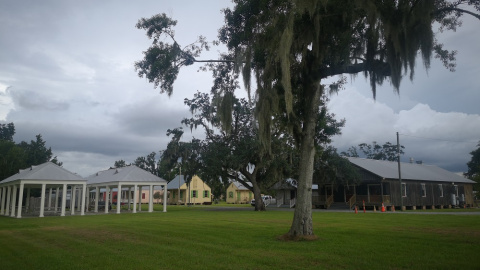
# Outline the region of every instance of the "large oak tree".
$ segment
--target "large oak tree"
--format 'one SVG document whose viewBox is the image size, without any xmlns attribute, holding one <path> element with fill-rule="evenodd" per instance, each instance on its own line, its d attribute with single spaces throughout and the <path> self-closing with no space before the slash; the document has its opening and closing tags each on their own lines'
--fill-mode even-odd
<svg viewBox="0 0 480 270">
<path fill-rule="evenodd" d="M 476 0 L 461 0 L 450 2 L 443 0 L 408 0 L 386 1 L 375 0 L 357 1 L 353 0 L 331 1 L 303 0 L 235 0 L 233 9 L 224 9 L 225 23 L 219 34 L 220 41 L 227 45 L 229 56 L 218 61 L 234 61 L 242 72 L 247 90 L 255 93 L 256 115 L 259 125 L 259 134 L 266 149 L 270 147 L 270 133 L 276 115 L 287 119 L 281 127 L 294 137 L 300 151 L 297 203 L 291 228 L 287 235 L 291 237 L 313 236 L 311 208 L 311 191 L 314 168 L 316 126 L 323 94 L 329 90 L 334 90 L 345 81 L 342 77 L 328 89 L 324 82 L 332 76 L 361 73 L 369 78 L 374 98 L 377 86 L 388 80 L 395 91 L 399 90 L 401 80 L 406 74 L 413 78 L 417 56 L 421 57 L 425 67 L 429 67 L 432 53 L 439 57 L 447 68 L 454 69 L 454 53 L 443 49 L 442 45 L 437 43 L 433 29 L 435 22 L 445 30 L 454 29 L 460 24 L 459 18 L 466 13 L 480 19 L 480 2 Z M 135 63 L 139 76 L 143 76 L 169 94 L 173 91 L 173 84 L 181 67 L 202 61 L 195 58 L 207 44 L 201 36 L 197 43 L 183 48 L 175 41 L 173 28 L 177 22 L 162 14 L 148 19 L 141 19 L 136 27 L 147 30 L 147 35 L 153 39 L 153 44 L 145 53 L 144 59 Z M 231 95 L 227 89 L 217 94 L 228 99 Z M 171 37 L 171 42 L 164 41 L 164 35 Z M 255 85 L 251 85 L 251 78 L 255 78 Z M 228 116 L 228 105 L 223 111 Z"/>
</svg>

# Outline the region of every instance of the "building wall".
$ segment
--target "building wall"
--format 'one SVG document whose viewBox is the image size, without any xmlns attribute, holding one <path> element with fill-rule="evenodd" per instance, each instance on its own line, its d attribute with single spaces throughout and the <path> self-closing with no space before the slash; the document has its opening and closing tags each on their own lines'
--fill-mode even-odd
<svg viewBox="0 0 480 270">
<path fill-rule="evenodd" d="M 226 202 L 228 203 L 241 204 L 245 204 L 250 202 L 253 198 L 253 193 L 249 190 L 239 190 L 235 184 L 231 183 L 227 189 L 226 196 L 227 194 Z"/>
<path fill-rule="evenodd" d="M 186 203 L 194 204 L 198 204 L 211 203 L 212 201 L 211 188 L 201 180 L 198 176 L 193 176 L 190 182 L 190 185 L 184 184 L 180 186 L 180 197 L 178 193 L 179 189 L 171 189 L 167 191 L 169 191 L 168 198 L 168 203 L 173 204 L 188 204 Z"/>
<path fill-rule="evenodd" d="M 400 185 L 398 180 L 392 180 L 390 185 L 391 189 L 391 203 L 397 206 L 401 206 L 403 198 L 403 206 L 441 206 L 455 205 L 464 199 L 466 204 L 473 205 L 473 186 L 469 184 L 460 183 L 452 185 L 451 183 L 441 182 L 411 181 L 402 181 L 406 186 L 406 196 L 400 197 Z M 426 188 L 424 193 L 422 185 Z M 452 196 L 454 194 L 454 199 Z"/>
</svg>

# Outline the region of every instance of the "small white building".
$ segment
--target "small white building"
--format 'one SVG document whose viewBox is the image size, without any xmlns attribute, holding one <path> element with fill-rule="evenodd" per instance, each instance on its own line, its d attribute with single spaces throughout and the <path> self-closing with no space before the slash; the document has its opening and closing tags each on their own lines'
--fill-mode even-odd
<svg viewBox="0 0 480 270">
<path fill-rule="evenodd" d="M 44 217 L 46 211 L 53 214 L 57 214 L 60 209 L 60 216 L 65 216 L 65 212 L 67 205 L 67 190 L 70 197 L 70 202 L 71 216 L 78 212 L 84 216 L 85 210 L 86 180 L 80 176 L 69 171 L 51 162 L 47 162 L 40 165 L 21 170 L 16 174 L 7 178 L 0 182 L 0 215 L 22 218 L 22 212 L 26 212 L 30 213 L 39 211 L 39 217 Z M 32 189 L 40 189 L 40 205 L 37 209 L 30 204 L 30 194 Z M 48 190 L 48 200 L 46 196 Z M 26 189 L 26 197 L 24 194 Z"/>
<path fill-rule="evenodd" d="M 144 193 L 142 191 L 143 188 L 148 188 L 148 193 L 153 194 L 154 187 L 161 187 L 165 191 L 167 186 L 167 181 L 140 168 L 134 165 L 124 167 L 114 168 L 98 172 L 88 177 L 87 188 L 90 194 L 88 202 L 94 204 L 93 211 L 98 213 L 98 201 L 104 201 L 105 205 L 104 209 L 105 213 L 109 213 L 109 207 L 110 203 L 116 203 L 116 213 L 120 214 L 122 202 L 128 202 L 127 210 L 132 210 L 133 214 L 141 210 L 142 197 Z M 153 212 L 153 196 L 149 196 L 148 201 L 149 205 L 148 212 Z M 167 191 L 163 193 L 163 212 L 166 212 Z M 103 196 L 99 196 L 102 189 Z"/>
</svg>

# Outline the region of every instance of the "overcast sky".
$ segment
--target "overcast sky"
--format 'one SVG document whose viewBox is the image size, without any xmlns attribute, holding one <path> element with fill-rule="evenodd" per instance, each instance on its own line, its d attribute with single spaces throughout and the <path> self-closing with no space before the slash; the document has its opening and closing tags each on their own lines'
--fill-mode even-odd
<svg viewBox="0 0 480 270">
<path fill-rule="evenodd" d="M 210 41 L 217 39 L 217 30 L 223 23 L 221 9 L 232 4 L 228 1 L 61 1 L 25 1 L 1 0 L 0 5 L 0 123 L 14 122 L 16 129 L 15 142 L 29 141 L 41 134 L 66 169 L 84 176 L 106 169 L 120 159 L 132 162 L 139 156 L 164 149 L 169 140 L 165 130 L 180 126 L 181 118 L 191 115 L 183 102 L 183 98 L 192 98 L 196 91 L 209 92 L 212 80 L 210 73 L 197 72 L 199 65 L 181 69 L 171 97 L 162 94 L 144 79 L 137 77 L 133 64 L 142 58 L 142 52 L 151 44 L 143 31 L 135 28 L 138 18 L 164 13 L 179 21 L 175 29 L 177 41 L 182 44 L 190 43 L 202 34 Z M 406 147 L 404 161 L 412 158 L 456 172 L 466 171 L 466 164 L 470 159 L 469 152 L 475 149 L 480 137 L 480 56 L 478 49 L 480 42 L 480 22 L 465 17 L 464 26 L 455 33 L 442 34 L 441 39 L 447 48 L 458 49 L 457 71 L 453 73 L 445 69 L 438 60 L 433 59 L 431 68 L 427 73 L 419 62 L 413 83 L 406 78 L 402 81 L 400 95 L 395 94 L 388 82 L 378 89 L 376 102 L 373 100 L 369 85 L 362 75 L 350 80 L 344 90 L 331 97 L 329 108 L 339 119 L 346 118 L 343 134 L 334 138 L 334 145 L 341 151 L 363 142 L 396 142 L 396 132 L 400 133 L 400 143 Z M 224 49 L 220 47 L 202 55 L 206 59 L 214 58 Z M 202 137 L 202 131 L 191 133 L 188 128 L 183 138 Z"/>
</svg>

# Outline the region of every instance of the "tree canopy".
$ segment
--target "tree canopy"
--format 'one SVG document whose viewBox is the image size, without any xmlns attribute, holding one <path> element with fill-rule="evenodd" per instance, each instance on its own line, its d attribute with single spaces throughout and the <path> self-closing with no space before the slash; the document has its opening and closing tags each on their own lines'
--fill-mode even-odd
<svg viewBox="0 0 480 270">
<path fill-rule="evenodd" d="M 327 86 L 323 83 L 324 79 L 337 75 L 362 73 L 369 78 L 374 98 L 376 94 L 376 86 L 388 80 L 395 91 L 399 90 L 401 80 L 406 75 L 413 79 L 417 56 L 421 56 L 425 67 L 429 67 L 432 54 L 440 58 L 449 69 L 454 68 L 454 53 L 444 49 L 436 41 L 433 29 L 435 22 L 444 30 L 454 29 L 460 25 L 460 17 L 464 14 L 470 14 L 480 19 L 479 15 L 469 10 L 468 5 L 480 13 L 480 1 L 470 0 L 449 2 L 444 0 L 419 1 L 415 0 L 395 1 L 357 1 L 353 0 L 333 1 L 299 0 L 235 0 L 233 9 L 224 9 L 225 24 L 219 31 L 219 40 L 227 45 L 228 51 L 219 61 L 236 63 L 236 70 L 241 70 L 247 91 L 255 93 L 254 99 L 260 140 L 266 149 L 270 149 L 272 126 L 278 124 L 287 133 L 292 135 L 299 150 L 299 173 L 295 213 L 288 237 L 299 237 L 313 235 L 311 212 L 311 189 L 315 155 L 315 138 L 317 131 L 317 118 L 320 112 L 321 98 L 325 92 L 338 90 L 346 80 L 341 76 L 336 83 Z M 205 48 L 205 41 L 200 39 L 196 45 L 182 49 L 174 38 L 173 26 L 177 23 L 163 14 L 147 19 L 141 19 L 136 27 L 147 30 L 147 36 L 153 39 L 152 45 L 145 53 L 145 58 L 135 64 L 139 76 L 144 76 L 156 86 L 160 86 L 163 92 L 171 93 L 179 67 L 199 62 L 196 58 L 200 49 Z M 224 107 L 219 113 L 222 119 L 229 120 L 228 116 L 233 108 L 232 95 L 236 87 L 227 87 L 216 92 Z M 255 85 L 252 91 L 251 79 L 255 77 Z M 164 41 L 165 36 L 170 37 L 171 43 Z"/>
<path fill-rule="evenodd" d="M 398 160 L 398 151 L 397 146 L 389 142 L 384 143 L 383 145 L 377 144 L 377 142 L 373 140 L 372 144 L 362 143 L 358 145 L 359 150 L 362 151 L 364 156 L 368 159 L 396 161 Z M 341 155 L 349 157 L 361 157 L 358 153 L 357 147 L 352 146 L 345 152 L 341 152 Z M 400 145 L 400 155 L 403 155 L 404 153 L 403 149 L 405 149 L 404 145 Z"/>
<path fill-rule="evenodd" d="M 473 150 L 470 154 L 472 156 L 470 161 L 467 164 L 468 168 L 467 175 L 468 178 L 477 182 L 476 186 L 476 190 L 480 192 L 480 141 L 477 145 L 477 149 Z"/>
<path fill-rule="evenodd" d="M 15 126 L 13 122 L 6 124 L 0 124 L 0 180 L 2 180 L 17 173 L 20 169 L 41 164 L 50 161 L 60 166 L 64 163 L 59 162 L 56 156 L 53 157 L 51 147 L 46 148 L 46 140 L 45 142 L 40 134 L 36 135 L 36 139 L 29 142 L 23 141 L 17 144 L 13 141 L 13 137 L 15 134 Z"/>
</svg>

